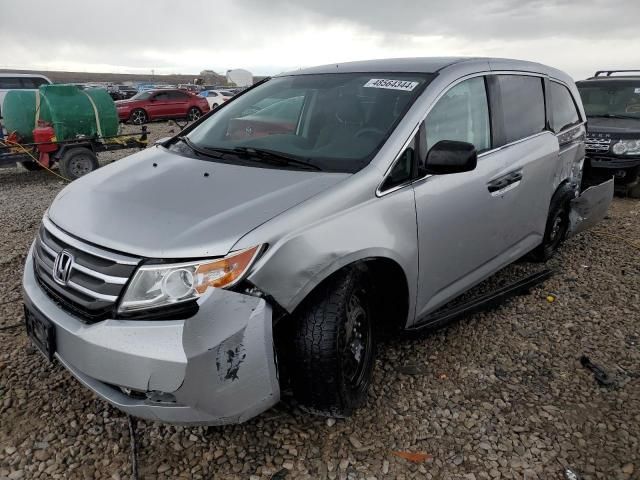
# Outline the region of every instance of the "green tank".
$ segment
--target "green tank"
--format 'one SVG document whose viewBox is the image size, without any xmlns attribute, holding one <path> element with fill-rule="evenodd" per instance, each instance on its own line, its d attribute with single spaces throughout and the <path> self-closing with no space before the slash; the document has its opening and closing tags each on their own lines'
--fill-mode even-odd
<svg viewBox="0 0 640 480">
<path fill-rule="evenodd" d="M 80 137 L 107 137 L 117 135 L 118 131 L 118 116 L 114 102 L 106 90 L 99 88 L 82 90 L 73 85 L 43 85 L 36 91 L 14 90 L 7 92 L 3 105 L 3 122 L 8 132 L 17 132 L 25 143 L 33 141 L 33 130 L 36 126 L 39 119 L 53 125 L 57 140 L 68 140 Z"/>
</svg>

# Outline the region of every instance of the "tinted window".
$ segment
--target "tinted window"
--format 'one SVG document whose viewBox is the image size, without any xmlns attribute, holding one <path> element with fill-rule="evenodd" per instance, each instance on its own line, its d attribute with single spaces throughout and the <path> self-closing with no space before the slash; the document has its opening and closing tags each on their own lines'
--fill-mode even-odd
<svg viewBox="0 0 640 480">
<path fill-rule="evenodd" d="M 453 140 L 467 142 L 473 144 L 478 151 L 490 149 L 490 131 L 489 112 L 484 77 L 478 77 L 464 81 L 450 89 L 436 104 L 427 116 L 426 123 L 426 139 L 427 151 L 441 140 Z"/>
<path fill-rule="evenodd" d="M 169 99 L 169 93 L 159 93 L 152 98 L 157 101 L 165 101 Z"/>
<path fill-rule="evenodd" d="M 28 88 L 35 89 L 39 88 L 39 86 L 43 85 L 47 85 L 50 83 L 49 82 L 42 78 L 36 77 L 32 77 L 30 78 L 23 78 L 24 88 Z"/>
<path fill-rule="evenodd" d="M 186 93 L 177 91 L 173 91 L 168 94 L 170 99 L 175 100 L 179 100 L 183 101 L 187 100 L 190 96 Z"/>
<path fill-rule="evenodd" d="M 507 144 L 541 132 L 545 129 L 546 118 L 545 113 L 545 107 L 542 78 L 532 76 L 509 75 L 499 75 L 498 79 L 501 96 L 501 102 L 504 116 L 503 122 Z"/>
<path fill-rule="evenodd" d="M 0 77 L 0 88 L 5 89 L 18 89 L 22 88 L 20 80 L 20 78 L 16 77 Z"/>
<path fill-rule="evenodd" d="M 44 84 L 50 84 L 45 79 L 37 77 L 7 77 L 3 78 L 0 78 L 0 89 L 36 89 L 40 86 Z"/>
<path fill-rule="evenodd" d="M 556 134 L 567 128 L 580 123 L 580 118 L 571 94 L 568 89 L 564 86 L 555 82 L 550 82 L 550 87 L 551 109 L 551 124 L 552 129 Z"/>
</svg>

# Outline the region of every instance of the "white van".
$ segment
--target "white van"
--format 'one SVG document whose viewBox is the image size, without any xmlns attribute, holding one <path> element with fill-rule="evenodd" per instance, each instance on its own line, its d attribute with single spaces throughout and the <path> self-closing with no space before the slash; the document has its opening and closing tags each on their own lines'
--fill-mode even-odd
<svg viewBox="0 0 640 480">
<path fill-rule="evenodd" d="M 2 116 L 2 105 L 7 91 L 12 90 L 35 90 L 44 84 L 52 84 L 51 80 L 45 76 L 38 74 L 22 74 L 9 72 L 7 73 L 0 73 L 0 119 Z"/>
</svg>

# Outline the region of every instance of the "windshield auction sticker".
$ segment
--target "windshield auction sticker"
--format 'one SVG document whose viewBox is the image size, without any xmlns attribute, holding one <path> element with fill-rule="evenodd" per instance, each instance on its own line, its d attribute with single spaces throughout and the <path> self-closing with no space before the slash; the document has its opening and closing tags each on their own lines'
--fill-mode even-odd
<svg viewBox="0 0 640 480">
<path fill-rule="evenodd" d="M 378 88 L 398 90 L 407 91 L 412 91 L 420 82 L 405 81 L 401 80 L 385 79 L 371 79 L 363 86 L 369 88 Z"/>
</svg>

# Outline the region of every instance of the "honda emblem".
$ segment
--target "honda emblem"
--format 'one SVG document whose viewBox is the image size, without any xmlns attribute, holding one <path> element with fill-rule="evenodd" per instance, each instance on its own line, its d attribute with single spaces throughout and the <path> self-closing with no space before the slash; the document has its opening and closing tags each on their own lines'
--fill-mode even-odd
<svg viewBox="0 0 640 480">
<path fill-rule="evenodd" d="M 53 277 L 56 282 L 62 286 L 66 286 L 68 282 L 72 267 L 74 262 L 74 258 L 72 254 L 66 250 L 62 250 L 57 256 L 54 263 L 53 270 Z"/>
</svg>

